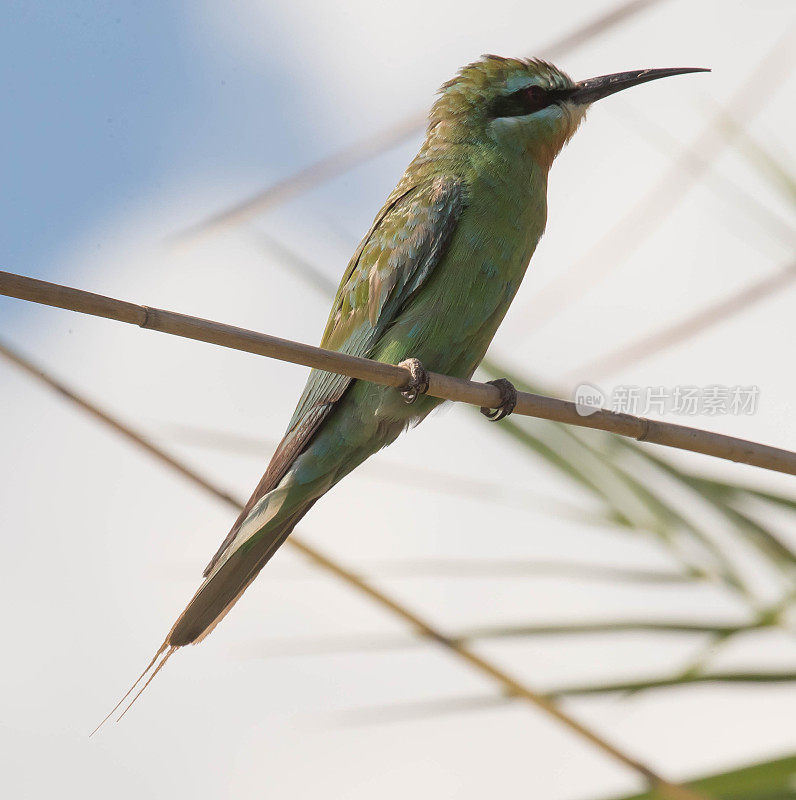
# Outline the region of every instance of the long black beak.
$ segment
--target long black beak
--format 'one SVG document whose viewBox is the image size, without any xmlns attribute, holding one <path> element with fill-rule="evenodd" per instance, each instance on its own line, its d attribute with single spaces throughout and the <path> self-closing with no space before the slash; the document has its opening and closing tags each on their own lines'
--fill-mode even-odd
<svg viewBox="0 0 796 800">
<path fill-rule="evenodd" d="M 630 87 L 643 83 L 661 78 L 695 72 L 709 72 L 709 69 L 701 68 L 665 68 L 661 69 L 647 69 L 616 73 L 588 79 L 580 82 L 567 92 L 567 100 L 580 104 L 588 104 Z"/>
</svg>

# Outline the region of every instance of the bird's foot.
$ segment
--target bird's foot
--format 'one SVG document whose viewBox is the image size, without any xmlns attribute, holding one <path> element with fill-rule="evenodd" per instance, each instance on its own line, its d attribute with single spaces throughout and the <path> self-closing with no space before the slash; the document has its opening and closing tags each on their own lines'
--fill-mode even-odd
<svg viewBox="0 0 796 800">
<path fill-rule="evenodd" d="M 410 371 L 411 377 L 405 387 L 399 390 L 401 395 L 406 403 L 410 404 L 414 403 L 418 396 L 426 393 L 429 387 L 428 373 L 418 359 L 414 358 L 408 358 L 397 365 Z"/>
<path fill-rule="evenodd" d="M 501 397 L 501 404 L 494 408 L 481 407 L 480 412 L 493 421 L 499 421 L 511 414 L 516 406 L 518 398 L 517 390 L 511 382 L 503 377 L 499 379 L 486 382 L 495 386 L 500 391 Z"/>
</svg>

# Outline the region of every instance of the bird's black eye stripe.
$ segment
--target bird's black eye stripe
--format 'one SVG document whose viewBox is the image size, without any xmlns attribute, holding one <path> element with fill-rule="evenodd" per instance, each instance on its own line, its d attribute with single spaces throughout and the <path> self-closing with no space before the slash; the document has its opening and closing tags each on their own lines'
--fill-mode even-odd
<svg viewBox="0 0 796 800">
<path fill-rule="evenodd" d="M 542 109 L 556 101 L 556 94 L 537 85 L 533 85 L 500 97 L 494 101 L 490 110 L 491 116 L 496 118 L 503 117 L 523 116 Z"/>
</svg>

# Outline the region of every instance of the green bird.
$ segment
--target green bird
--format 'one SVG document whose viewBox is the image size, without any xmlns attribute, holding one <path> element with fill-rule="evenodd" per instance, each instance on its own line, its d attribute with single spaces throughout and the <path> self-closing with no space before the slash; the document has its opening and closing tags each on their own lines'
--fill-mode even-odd
<svg viewBox="0 0 796 800">
<path fill-rule="evenodd" d="M 321 343 L 323 348 L 409 367 L 414 379 L 405 392 L 313 369 L 282 440 L 258 486 L 205 571 L 203 583 L 175 623 L 155 657 L 119 705 L 150 671 L 144 689 L 175 649 L 202 641 L 228 612 L 315 502 L 364 460 L 395 440 L 404 429 L 424 419 L 441 401 L 425 395 L 424 369 L 468 379 L 482 360 L 515 295 L 547 221 L 546 187 L 551 163 L 578 128 L 590 103 L 626 88 L 663 77 L 704 70 L 689 68 L 636 70 L 575 82 L 549 62 L 486 56 L 467 66 L 443 86 L 430 112 L 425 141 L 358 246 L 342 278 Z M 504 403 L 487 415 L 497 419 L 510 412 L 515 395 L 507 381 L 497 381 Z"/>
</svg>

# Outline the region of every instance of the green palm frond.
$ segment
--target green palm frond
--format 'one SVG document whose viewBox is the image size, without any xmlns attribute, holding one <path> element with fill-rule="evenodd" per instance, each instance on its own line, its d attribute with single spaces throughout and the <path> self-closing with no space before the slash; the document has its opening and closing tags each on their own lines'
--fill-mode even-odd
<svg viewBox="0 0 796 800">
<path fill-rule="evenodd" d="M 519 444 L 545 436 L 568 442 L 568 448 L 556 447 L 556 458 L 560 461 L 563 452 L 582 469 L 584 464 L 598 462 L 601 473 L 609 473 L 623 484 L 625 490 L 643 503 L 655 522 L 633 526 L 657 534 L 679 560 L 684 559 L 677 546 L 683 534 L 690 537 L 707 559 L 688 566 L 710 570 L 733 589 L 745 593 L 744 578 L 724 553 L 719 539 L 705 522 L 698 521 L 681 509 L 682 499 L 668 499 L 662 485 L 662 474 L 689 492 L 695 504 L 707 504 L 723 518 L 721 534 L 738 536 L 756 549 L 769 565 L 789 579 L 793 579 L 796 555 L 780 534 L 744 508 L 744 502 L 750 499 L 791 511 L 796 510 L 795 499 L 737 484 L 730 484 L 696 475 L 675 465 L 642 444 L 597 431 L 576 428 L 544 420 L 523 419 L 506 421 L 499 427 Z M 620 500 L 621 492 L 610 494 L 604 491 L 594 497 L 606 506 L 605 515 L 625 525 L 639 520 L 629 515 Z M 530 392 L 541 392 L 538 385 L 506 369 L 491 359 L 485 359 L 481 368 L 491 377 L 508 377 L 517 387 Z M 537 447 L 530 447 L 529 452 L 544 457 L 545 453 Z M 642 461 L 651 469 L 643 469 Z M 550 466 L 558 467 L 557 461 Z"/>
<path fill-rule="evenodd" d="M 717 800 L 796 800 L 796 754 L 786 757 L 707 776 L 689 782 L 688 785 Z M 660 800 L 663 796 L 653 791 L 619 798 L 613 800 Z"/>
</svg>

